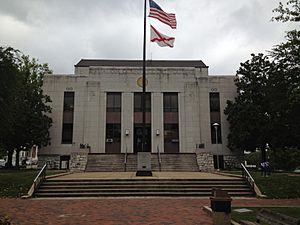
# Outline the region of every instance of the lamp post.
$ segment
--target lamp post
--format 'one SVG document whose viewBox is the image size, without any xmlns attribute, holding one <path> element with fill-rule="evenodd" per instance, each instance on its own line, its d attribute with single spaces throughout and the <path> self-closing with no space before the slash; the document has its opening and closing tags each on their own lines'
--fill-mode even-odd
<svg viewBox="0 0 300 225">
<path fill-rule="evenodd" d="M 216 144 L 218 144 L 218 134 L 217 130 L 218 132 L 219 123 L 214 123 L 213 126 L 215 130 Z M 217 171 L 221 170 L 219 168 L 219 160 L 218 149 L 218 145 L 216 145 L 217 149 Z"/>
</svg>

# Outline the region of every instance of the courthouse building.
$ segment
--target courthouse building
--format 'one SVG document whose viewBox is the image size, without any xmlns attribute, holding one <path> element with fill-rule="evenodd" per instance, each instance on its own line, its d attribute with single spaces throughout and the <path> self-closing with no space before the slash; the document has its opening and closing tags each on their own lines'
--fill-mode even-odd
<svg viewBox="0 0 300 225">
<path fill-rule="evenodd" d="M 73 153 L 124 154 L 134 154 L 141 150 L 142 130 L 142 61 L 136 60 L 92 60 L 82 59 L 75 67 L 75 74 L 65 75 L 52 74 L 45 76 L 43 89 L 45 94 L 50 95 L 51 101 L 53 125 L 50 130 L 52 144 L 39 150 L 39 158 L 41 162 L 47 162 L 56 168 L 63 168 L 68 167 Z M 231 165 L 239 157 L 227 147 L 227 136 L 229 132 L 229 125 L 224 114 L 227 100 L 233 100 L 236 94 L 236 88 L 234 84 L 234 76 L 213 76 L 208 74 L 208 67 L 201 61 L 147 61 L 146 78 L 146 141 L 145 150 L 154 154 L 158 152 L 162 154 L 179 154 L 188 153 L 207 154 L 213 157 L 215 165 L 217 155 L 219 155 L 220 167 Z"/>
</svg>

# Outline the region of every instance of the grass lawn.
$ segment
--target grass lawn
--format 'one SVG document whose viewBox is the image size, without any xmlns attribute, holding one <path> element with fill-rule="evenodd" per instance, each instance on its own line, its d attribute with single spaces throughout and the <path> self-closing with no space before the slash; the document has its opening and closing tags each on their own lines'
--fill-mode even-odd
<svg viewBox="0 0 300 225">
<path fill-rule="evenodd" d="M 32 169 L 10 170 L 2 170 L 1 168 L 0 173 L 0 198 L 3 197 L 20 197 L 25 194 L 27 194 L 28 191 L 32 184 L 34 179 L 38 173 L 40 171 L 38 170 Z M 60 173 L 63 171 L 48 171 L 47 170 L 46 175 L 50 175 Z"/>
<path fill-rule="evenodd" d="M 300 176 L 286 173 L 274 173 L 270 175 L 272 176 L 266 177 L 261 176 L 260 172 L 251 172 L 252 175 L 256 183 L 259 187 L 263 194 L 267 195 L 268 198 L 300 198 Z"/>
<path fill-rule="evenodd" d="M 252 210 L 252 212 L 247 212 L 239 213 L 234 211 L 234 209 L 239 209 L 243 207 L 234 208 L 236 207 L 232 208 L 232 212 L 231 216 L 233 220 L 238 222 L 241 220 L 246 220 L 254 222 L 256 221 L 256 215 L 259 211 L 262 208 L 256 207 L 244 207 L 247 209 Z M 290 216 L 296 218 L 300 218 L 300 207 L 264 207 L 264 208 Z"/>
<path fill-rule="evenodd" d="M 300 175 L 298 174 L 286 173 L 272 173 L 270 177 L 265 177 L 261 176 L 261 172 L 259 171 L 250 171 L 251 174 L 259 188 L 264 195 L 267 195 L 268 198 L 282 199 L 289 198 L 300 198 Z M 237 175 L 241 175 L 241 171 L 223 171 L 226 173 Z"/>
</svg>

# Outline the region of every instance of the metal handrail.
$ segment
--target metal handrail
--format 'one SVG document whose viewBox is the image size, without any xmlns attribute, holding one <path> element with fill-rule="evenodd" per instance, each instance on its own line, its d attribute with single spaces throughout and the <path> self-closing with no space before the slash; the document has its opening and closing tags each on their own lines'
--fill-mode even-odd
<svg viewBox="0 0 300 225">
<path fill-rule="evenodd" d="M 162 162 L 160 153 L 159 146 L 157 146 L 158 159 L 159 167 L 159 171 L 161 171 L 161 164 Z"/>
<path fill-rule="evenodd" d="M 243 168 L 242 172 L 242 176 L 248 181 L 251 186 L 251 187 L 254 191 L 255 183 L 255 182 L 253 178 L 243 163 L 241 163 L 242 168 Z"/>
<path fill-rule="evenodd" d="M 40 171 L 37 175 L 33 182 L 33 193 L 35 193 L 41 182 L 45 180 L 46 174 L 47 163 L 46 162 Z"/>
<path fill-rule="evenodd" d="M 124 169 L 126 173 L 127 161 L 127 145 L 126 143 L 125 153 L 124 164 Z"/>
<path fill-rule="evenodd" d="M 259 188 L 256 184 L 255 181 L 243 163 L 241 163 L 242 169 L 243 167 L 242 174 L 242 175 L 250 185 L 253 192 L 255 192 L 256 196 L 265 198 L 267 196 L 263 195 Z"/>
</svg>

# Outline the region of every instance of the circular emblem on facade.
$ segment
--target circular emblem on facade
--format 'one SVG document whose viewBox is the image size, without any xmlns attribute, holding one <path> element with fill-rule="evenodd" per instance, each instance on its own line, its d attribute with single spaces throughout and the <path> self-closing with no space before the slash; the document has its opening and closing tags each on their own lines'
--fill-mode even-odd
<svg viewBox="0 0 300 225">
<path fill-rule="evenodd" d="M 143 78 L 141 77 L 137 79 L 137 85 L 142 88 L 143 86 Z M 148 83 L 148 82 L 147 78 L 146 81 L 146 87 Z"/>
</svg>

